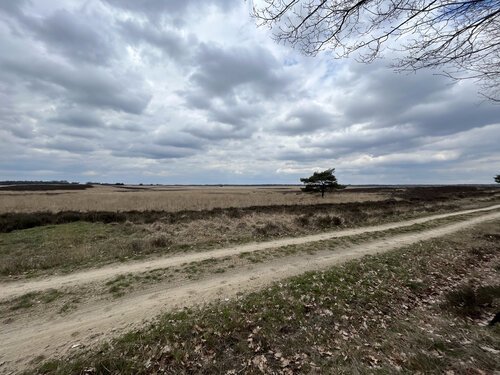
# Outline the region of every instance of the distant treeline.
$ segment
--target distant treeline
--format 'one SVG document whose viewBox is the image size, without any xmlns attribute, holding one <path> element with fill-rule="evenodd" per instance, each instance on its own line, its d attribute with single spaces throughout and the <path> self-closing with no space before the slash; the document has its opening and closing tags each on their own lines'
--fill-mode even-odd
<svg viewBox="0 0 500 375">
<path fill-rule="evenodd" d="M 6 181 L 0 181 L 0 185 L 52 185 L 73 184 L 79 184 L 79 182 L 69 182 L 66 180 L 60 180 L 44 181 L 22 180 L 10 180 Z"/>
<path fill-rule="evenodd" d="M 13 184 L 4 186 L 0 186 L 0 191 L 39 191 L 60 190 L 83 190 L 94 187 L 91 185 L 74 184 L 70 183 L 71 184 Z"/>
</svg>

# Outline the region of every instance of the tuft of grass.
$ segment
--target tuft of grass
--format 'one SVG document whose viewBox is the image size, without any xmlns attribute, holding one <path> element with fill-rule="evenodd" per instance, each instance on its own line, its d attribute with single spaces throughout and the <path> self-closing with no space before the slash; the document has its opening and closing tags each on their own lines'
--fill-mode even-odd
<svg viewBox="0 0 500 375">
<path fill-rule="evenodd" d="M 123 296 L 128 288 L 130 288 L 133 284 L 134 279 L 135 281 L 135 276 L 131 274 L 127 274 L 125 275 L 120 275 L 109 281 L 105 283 L 109 287 L 108 290 L 115 298 Z"/>
<path fill-rule="evenodd" d="M 165 234 L 162 233 L 154 235 L 153 236 L 149 238 L 149 243 L 152 247 L 159 248 L 163 248 L 168 246 L 171 242 L 168 237 Z"/>
<path fill-rule="evenodd" d="M 343 224 L 343 220 L 341 217 L 333 215 L 323 215 L 315 218 L 315 222 L 318 227 L 323 228 L 327 228 L 339 226 Z"/>
<path fill-rule="evenodd" d="M 15 298 L 10 301 L 5 302 L 6 304 L 10 304 L 10 309 L 12 310 L 27 309 L 32 307 L 36 304 L 42 303 L 47 304 L 51 303 L 64 296 L 64 293 L 58 290 L 54 289 L 49 289 L 43 292 L 33 292 L 27 293 Z"/>
<path fill-rule="evenodd" d="M 494 300 L 500 298 L 500 284 L 495 285 L 491 285 L 475 287 L 472 285 L 462 285 L 454 290 L 447 293 L 445 301 L 441 306 L 446 310 L 451 311 L 461 316 L 473 318 L 478 318 L 481 316 L 481 312 L 485 306 L 490 306 L 493 304 Z"/>
<path fill-rule="evenodd" d="M 39 293 L 32 292 L 20 296 L 15 298 L 12 302 L 13 302 L 12 306 L 9 308 L 12 310 L 26 309 L 32 307 L 36 302 L 36 298 L 38 297 Z"/>
<path fill-rule="evenodd" d="M 269 222 L 262 225 L 256 226 L 255 229 L 255 233 L 257 236 L 270 237 L 275 236 L 279 236 L 283 231 L 280 227 L 280 226 L 275 223 L 271 222 Z"/>
</svg>

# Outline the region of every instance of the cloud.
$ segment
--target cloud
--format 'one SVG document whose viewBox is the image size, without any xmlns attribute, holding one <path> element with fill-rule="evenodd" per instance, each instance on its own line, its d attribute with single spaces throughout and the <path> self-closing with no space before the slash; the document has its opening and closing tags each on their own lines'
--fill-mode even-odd
<svg viewBox="0 0 500 375">
<path fill-rule="evenodd" d="M 11 16 L 10 20 L 16 22 L 21 30 L 35 39 L 41 41 L 47 49 L 57 52 L 77 64 L 84 62 L 99 65 L 108 64 L 116 55 L 114 34 L 110 30 L 109 19 L 101 16 L 99 12 L 87 13 L 84 8 L 71 11 L 64 9 L 58 9 L 46 17 L 32 16 L 24 11 L 26 2 L 21 2 L 16 6 L 4 6 L 3 11 Z"/>
<path fill-rule="evenodd" d="M 123 38 L 130 44 L 135 45 L 147 44 L 150 47 L 154 47 L 160 50 L 164 55 L 173 59 L 185 61 L 190 54 L 192 49 L 192 45 L 197 43 L 194 35 L 186 36 L 178 30 L 174 28 L 164 28 L 148 23 L 141 23 L 128 19 L 119 23 L 119 28 Z"/>
<path fill-rule="evenodd" d="M 194 1 L 190 0 L 95 0 L 83 2 L 46 2 L 39 0 L 0 2 L 0 145 L 0 173 L 7 178 L 52 178 L 87 181 L 90 171 L 93 180 L 180 183 L 297 183 L 299 178 L 321 168 L 335 167 L 341 183 L 381 183 L 490 182 L 500 160 L 497 141 L 500 137 L 500 107 L 480 100 L 473 82 L 453 83 L 433 72 L 421 71 L 414 75 L 395 74 L 380 61 L 364 65 L 351 60 L 335 61 L 324 53 L 312 58 L 302 56 L 292 49 L 274 43 L 266 30 L 256 28 L 249 16 L 247 3 L 229 0 Z"/>
<path fill-rule="evenodd" d="M 223 97 L 237 94 L 245 96 L 245 89 L 255 90 L 263 96 L 272 96 L 284 91 L 290 82 L 282 73 L 282 67 L 269 50 L 259 46 L 252 46 L 252 48 L 244 48 L 236 46 L 231 48 L 223 48 L 213 43 L 200 45 L 195 57 L 197 68 L 190 78 L 191 83 L 198 89 L 202 90 L 205 95 Z"/>
<path fill-rule="evenodd" d="M 149 145 L 132 145 L 126 149 L 113 151 L 112 155 L 120 157 L 136 158 L 157 159 L 168 159 L 183 158 L 194 155 L 196 153 L 193 149 L 182 147 L 169 146 Z"/>
<path fill-rule="evenodd" d="M 266 101 L 282 95 L 293 82 L 286 74 L 283 67 L 272 53 L 267 49 L 259 46 L 226 48 L 214 43 L 200 43 L 196 48 L 192 62 L 192 72 L 188 77 L 187 87 L 183 90 L 179 90 L 179 94 L 184 100 L 186 109 L 198 113 L 199 120 L 194 124 L 190 124 L 185 127 L 185 131 L 195 136 L 214 141 L 228 139 L 239 139 L 250 138 L 261 124 L 266 111 Z"/>
<path fill-rule="evenodd" d="M 79 140 L 70 138 L 57 136 L 57 137 L 51 139 L 45 143 L 39 145 L 40 147 L 49 148 L 53 150 L 58 150 L 65 151 L 78 154 L 90 152 L 96 150 L 96 145 L 92 142 L 87 141 L 79 139 Z"/>
<path fill-rule="evenodd" d="M 277 132 L 289 135 L 308 135 L 320 129 L 333 128 L 337 120 L 336 115 L 323 109 L 323 107 L 314 103 L 303 103 L 297 108 L 292 110 L 286 115 L 285 119 L 276 125 L 275 129 Z"/>
<path fill-rule="evenodd" d="M 71 127 L 84 128 L 101 128 L 105 126 L 105 125 L 101 118 L 97 114 L 87 111 L 77 110 L 71 109 L 58 114 L 57 116 L 50 118 L 50 121 L 63 124 Z"/>
<path fill-rule="evenodd" d="M 9 54 L 0 56 L 0 66 L 2 70 L 0 75 L 5 81 L 23 85 L 50 97 L 56 97 L 61 100 L 79 103 L 96 107 L 105 108 L 137 114 L 143 112 L 151 98 L 139 76 L 127 72 L 111 74 L 107 71 L 97 66 L 85 66 L 77 67 L 52 60 L 17 47 L 10 43 L 6 43 L 1 46 L 9 50 Z"/>
<path fill-rule="evenodd" d="M 358 124 L 313 137 L 305 139 L 301 142 L 301 146 L 308 148 L 315 148 L 319 150 L 329 149 L 339 156 L 357 152 L 361 150 L 375 154 L 392 152 L 420 146 L 419 138 L 420 132 L 415 126 L 409 125 L 402 125 L 380 128 L 373 128 L 365 124 Z"/>
<path fill-rule="evenodd" d="M 476 87 L 470 82 L 461 82 L 453 85 L 446 77 L 437 75 L 429 71 L 424 71 L 409 75 L 396 74 L 380 63 L 375 63 L 370 65 L 354 64 L 350 65 L 344 79 L 339 80 L 342 94 L 336 97 L 338 106 L 342 109 L 345 125 L 360 123 L 369 123 L 375 128 L 398 126 L 405 124 L 412 124 L 424 134 L 444 135 L 490 124 L 496 122 L 500 115 L 500 106 L 495 106 L 490 103 L 481 103 L 476 94 Z"/>
<path fill-rule="evenodd" d="M 146 16 L 150 19 L 157 22 L 163 18 L 174 18 L 178 23 L 179 21 L 176 17 L 184 17 L 193 10 L 206 12 L 208 7 L 216 7 L 219 11 L 226 12 L 237 6 L 234 0 L 207 0 L 202 2 L 195 0 L 170 0 L 166 1 L 162 0 L 102 0 L 115 8 L 119 8 L 123 10 Z"/>
</svg>

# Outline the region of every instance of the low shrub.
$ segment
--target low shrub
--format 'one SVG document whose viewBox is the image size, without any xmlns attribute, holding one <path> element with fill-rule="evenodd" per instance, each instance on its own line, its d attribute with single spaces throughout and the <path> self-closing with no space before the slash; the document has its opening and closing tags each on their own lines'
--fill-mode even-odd
<svg viewBox="0 0 500 375">
<path fill-rule="evenodd" d="M 311 223 L 311 219 L 312 215 L 310 214 L 304 214 L 295 218 L 295 222 L 300 226 L 305 227 L 309 226 Z"/>
<path fill-rule="evenodd" d="M 145 244 L 143 240 L 137 239 L 133 239 L 129 244 L 130 249 L 136 254 L 138 254 L 142 253 L 145 247 Z"/>
<path fill-rule="evenodd" d="M 343 224 L 343 220 L 341 217 L 333 215 L 320 215 L 322 216 L 317 216 L 315 219 L 315 223 L 318 227 L 325 228 L 333 227 L 342 225 Z"/>
<path fill-rule="evenodd" d="M 171 243 L 170 242 L 169 238 L 164 234 L 159 234 L 151 236 L 148 240 L 149 243 L 152 247 L 157 248 L 162 248 L 167 246 Z"/>
<path fill-rule="evenodd" d="M 277 225 L 273 223 L 270 222 L 263 225 L 255 227 L 255 232 L 257 235 L 264 236 L 279 235 L 280 233 L 280 227 Z"/>
<path fill-rule="evenodd" d="M 496 298 L 500 298 L 500 284 L 493 286 L 486 286 L 474 287 L 471 285 L 465 285 L 455 290 L 448 293 L 445 298 L 445 301 L 442 306 L 443 308 L 451 311 L 459 315 L 466 317 L 476 318 L 480 317 L 482 307 L 491 306 L 493 302 Z"/>
</svg>

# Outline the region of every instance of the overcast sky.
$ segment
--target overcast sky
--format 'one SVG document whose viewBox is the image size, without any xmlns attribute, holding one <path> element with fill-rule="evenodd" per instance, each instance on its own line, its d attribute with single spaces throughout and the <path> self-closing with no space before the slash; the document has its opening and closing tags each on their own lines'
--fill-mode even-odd
<svg viewBox="0 0 500 375">
<path fill-rule="evenodd" d="M 390 56 L 367 66 L 351 60 L 336 61 L 326 54 L 306 58 L 288 47 L 275 45 L 267 29 L 258 29 L 249 15 L 249 3 L 242 0 L 125 0 L 47 1 L 1 0 L 0 8 L 0 179 L 65 179 L 77 181 L 168 183 L 294 183 L 314 170 L 335 167 L 341 184 L 424 183 L 492 183 L 494 175 L 500 173 L 500 106 L 482 100 L 472 82 L 453 83 L 441 76 L 421 71 L 416 74 L 396 74 L 389 68 Z"/>
</svg>

